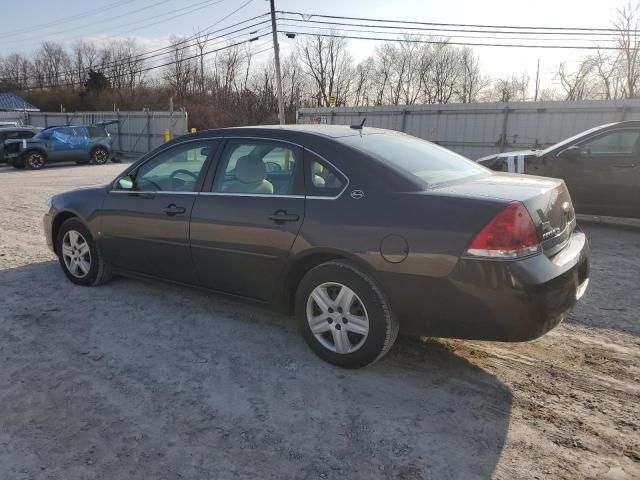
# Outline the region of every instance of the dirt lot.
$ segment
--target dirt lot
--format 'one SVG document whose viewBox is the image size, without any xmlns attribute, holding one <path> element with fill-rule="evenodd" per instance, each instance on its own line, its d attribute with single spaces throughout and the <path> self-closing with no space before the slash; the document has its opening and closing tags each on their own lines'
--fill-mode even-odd
<svg viewBox="0 0 640 480">
<path fill-rule="evenodd" d="M 401 339 L 385 359 L 361 371 L 345 371 L 321 362 L 308 349 L 287 317 L 192 289 L 120 278 L 95 290 L 71 285 L 44 244 L 41 223 L 46 198 L 55 192 L 112 179 L 124 165 L 55 167 L 35 172 L 0 169 L 0 479 L 224 479 L 239 478 L 400 479 L 573 478 L 640 479 L 640 231 L 584 224 L 592 245 L 592 283 L 586 296 L 567 322 L 540 340 L 523 344 Z"/>
</svg>

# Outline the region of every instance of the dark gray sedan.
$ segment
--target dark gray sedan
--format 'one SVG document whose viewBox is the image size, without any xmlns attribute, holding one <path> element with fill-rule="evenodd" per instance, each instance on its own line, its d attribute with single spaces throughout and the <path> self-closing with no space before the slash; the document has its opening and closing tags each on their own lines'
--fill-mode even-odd
<svg viewBox="0 0 640 480">
<path fill-rule="evenodd" d="M 583 213 L 640 218 L 640 121 L 627 121 L 603 125 L 590 129 L 542 150 L 534 150 L 515 152 L 506 152 L 482 158 L 478 162 L 496 171 L 508 171 L 561 178 L 566 182 L 578 213 Z"/>
<path fill-rule="evenodd" d="M 175 139 L 145 156 L 108 185 L 66 192 L 52 197 L 43 222 L 48 243 L 59 258 L 64 273 L 74 284 L 91 286 L 106 282 L 114 273 L 164 279 L 273 305 L 296 314 L 304 339 L 321 358 L 344 367 L 362 367 L 382 357 L 393 344 L 400 328 L 406 334 L 519 342 L 536 338 L 563 321 L 588 284 L 588 243 L 576 224 L 571 199 L 562 180 L 496 173 L 436 145 L 404 134 L 372 128 L 300 125 L 283 127 L 238 128 L 205 131 Z"/>
</svg>

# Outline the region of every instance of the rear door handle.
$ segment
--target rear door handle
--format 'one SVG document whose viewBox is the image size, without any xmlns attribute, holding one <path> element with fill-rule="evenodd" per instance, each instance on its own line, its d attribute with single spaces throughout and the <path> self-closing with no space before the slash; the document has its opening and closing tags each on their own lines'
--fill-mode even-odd
<svg viewBox="0 0 640 480">
<path fill-rule="evenodd" d="M 633 164 L 617 164 L 612 166 L 619 168 L 633 168 L 637 165 Z"/>
<path fill-rule="evenodd" d="M 294 222 L 299 220 L 299 215 L 295 214 L 289 214 L 283 210 L 278 210 L 273 214 L 268 217 L 276 223 L 280 224 L 286 222 Z"/>
<path fill-rule="evenodd" d="M 178 206 L 174 204 L 171 204 L 161 210 L 169 216 L 171 216 L 178 214 L 182 214 L 186 212 L 185 208 L 181 207 Z"/>
</svg>

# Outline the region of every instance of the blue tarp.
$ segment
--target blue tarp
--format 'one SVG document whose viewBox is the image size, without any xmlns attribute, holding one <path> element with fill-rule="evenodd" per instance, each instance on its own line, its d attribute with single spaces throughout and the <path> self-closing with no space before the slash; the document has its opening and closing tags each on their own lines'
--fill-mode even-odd
<svg viewBox="0 0 640 480">
<path fill-rule="evenodd" d="M 0 111 L 20 111 L 25 110 L 32 111 L 39 111 L 39 109 L 20 97 L 10 92 L 4 91 L 0 91 Z"/>
</svg>

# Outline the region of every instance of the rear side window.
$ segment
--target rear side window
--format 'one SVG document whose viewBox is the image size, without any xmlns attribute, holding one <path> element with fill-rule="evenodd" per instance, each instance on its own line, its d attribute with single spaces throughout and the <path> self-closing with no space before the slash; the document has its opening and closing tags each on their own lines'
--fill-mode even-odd
<svg viewBox="0 0 640 480">
<path fill-rule="evenodd" d="M 103 138 L 108 136 L 108 134 L 105 128 L 101 127 L 93 126 L 87 127 L 87 128 L 90 138 Z"/>
<path fill-rule="evenodd" d="M 305 149 L 306 181 L 307 196 L 324 197 L 337 197 L 344 189 L 347 183 L 346 178 L 333 167 L 318 156 Z"/>
<path fill-rule="evenodd" d="M 34 133 L 29 131 L 10 131 L 12 132 L 8 132 L 0 133 L 0 138 L 1 140 L 4 136 L 4 139 L 26 139 L 34 137 Z"/>
<path fill-rule="evenodd" d="M 415 176 L 430 186 L 450 182 L 477 175 L 489 173 L 487 169 L 464 157 L 432 143 L 404 134 L 386 133 L 388 134 L 378 134 L 356 135 L 337 139 L 341 142 L 379 159 L 395 168 Z"/>
</svg>

